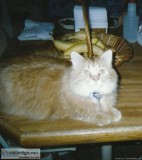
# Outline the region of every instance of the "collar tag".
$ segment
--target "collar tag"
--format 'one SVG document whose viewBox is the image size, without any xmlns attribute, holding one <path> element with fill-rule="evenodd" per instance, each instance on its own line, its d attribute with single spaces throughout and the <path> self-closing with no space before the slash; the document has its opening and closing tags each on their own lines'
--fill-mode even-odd
<svg viewBox="0 0 142 160">
<path fill-rule="evenodd" d="M 93 97 L 96 98 L 99 102 L 102 97 L 102 94 L 101 94 L 98 92 L 93 92 Z"/>
</svg>

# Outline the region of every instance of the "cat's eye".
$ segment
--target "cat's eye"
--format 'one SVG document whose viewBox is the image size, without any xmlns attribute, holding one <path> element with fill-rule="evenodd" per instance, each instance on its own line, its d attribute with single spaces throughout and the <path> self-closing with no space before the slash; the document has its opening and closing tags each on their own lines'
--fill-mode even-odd
<svg viewBox="0 0 142 160">
<path fill-rule="evenodd" d="M 99 72 L 100 75 L 103 75 L 105 73 L 105 69 L 100 69 Z"/>
<path fill-rule="evenodd" d="M 84 70 L 84 75 L 89 76 L 90 76 L 90 72 L 88 70 Z"/>
</svg>

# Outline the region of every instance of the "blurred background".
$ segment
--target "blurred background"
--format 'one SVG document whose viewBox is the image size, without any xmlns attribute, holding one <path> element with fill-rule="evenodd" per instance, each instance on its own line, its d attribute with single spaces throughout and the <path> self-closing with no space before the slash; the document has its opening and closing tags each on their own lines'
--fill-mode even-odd
<svg viewBox="0 0 142 160">
<path fill-rule="evenodd" d="M 6 32 L 8 37 L 17 36 L 21 31 L 23 27 L 24 21 L 26 19 L 30 19 L 38 21 L 54 21 L 58 19 L 65 18 L 73 18 L 73 8 L 74 6 L 79 4 L 78 0 L 23 0 L 0 0 L 0 28 L 2 28 Z M 135 0 L 88 0 L 89 7 L 90 6 L 104 7 L 106 8 L 108 13 L 108 17 L 115 17 L 117 18 L 124 14 L 123 13 L 127 11 L 127 3 Z M 138 0 L 136 1 L 137 5 L 137 14 L 138 14 L 140 18 L 140 23 L 142 20 L 142 0 Z"/>
</svg>

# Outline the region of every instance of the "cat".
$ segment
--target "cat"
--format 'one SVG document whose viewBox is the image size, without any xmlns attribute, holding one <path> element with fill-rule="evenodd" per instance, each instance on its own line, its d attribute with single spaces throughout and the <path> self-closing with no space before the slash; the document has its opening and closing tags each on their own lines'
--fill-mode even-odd
<svg viewBox="0 0 142 160">
<path fill-rule="evenodd" d="M 118 87 L 118 74 L 112 66 L 113 55 L 111 50 L 107 50 L 101 57 L 94 59 L 96 60 L 83 58 L 79 53 L 73 52 L 71 54 L 71 61 L 67 60 L 50 57 L 42 56 L 33 56 L 18 58 L 10 61 L 0 68 L 0 96 L 1 110 L 9 114 L 15 115 L 24 116 L 31 119 L 38 120 L 46 119 L 50 120 L 54 120 L 58 119 L 67 118 L 93 123 L 99 126 L 103 126 L 108 124 L 112 122 L 116 122 L 120 120 L 122 116 L 120 111 L 117 109 L 115 107 L 117 99 Z"/>
</svg>

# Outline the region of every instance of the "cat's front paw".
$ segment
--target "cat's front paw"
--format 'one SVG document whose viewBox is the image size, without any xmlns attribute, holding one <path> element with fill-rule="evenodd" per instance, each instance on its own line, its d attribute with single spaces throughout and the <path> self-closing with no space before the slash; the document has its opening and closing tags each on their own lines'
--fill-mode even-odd
<svg viewBox="0 0 142 160">
<path fill-rule="evenodd" d="M 102 113 L 98 113 L 95 117 L 96 124 L 99 126 L 102 126 L 110 124 L 111 122 L 110 116 L 106 113 L 104 112 L 100 112 Z"/>
<path fill-rule="evenodd" d="M 122 117 L 122 116 L 121 112 L 117 109 L 116 108 L 112 108 L 110 111 L 110 116 L 112 120 L 112 122 L 118 122 Z"/>
</svg>

